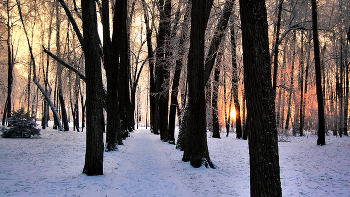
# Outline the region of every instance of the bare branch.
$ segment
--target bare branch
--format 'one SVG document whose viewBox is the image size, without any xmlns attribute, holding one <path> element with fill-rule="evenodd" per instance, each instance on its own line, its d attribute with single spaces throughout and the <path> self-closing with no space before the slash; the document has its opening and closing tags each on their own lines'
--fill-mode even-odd
<svg viewBox="0 0 350 197">
<path fill-rule="evenodd" d="M 43 51 L 49 55 L 51 57 L 57 61 L 62 65 L 64 66 L 78 75 L 80 78 L 81 79 L 85 82 L 86 78 L 84 74 L 83 74 L 78 70 L 71 65 L 67 63 L 63 60 L 57 56 L 53 54 L 49 51 L 43 46 Z"/>
<path fill-rule="evenodd" d="M 82 47 L 83 45 L 84 47 L 84 42 L 83 35 L 82 35 L 80 30 L 74 18 L 67 5 L 64 1 L 65 0 L 58 0 L 64 9 L 68 18 L 72 25 L 74 30 L 76 33 L 79 41 Z"/>
<path fill-rule="evenodd" d="M 308 30 L 304 27 L 299 25 L 302 23 L 305 23 L 303 22 L 295 24 L 289 26 L 287 30 L 283 33 L 278 41 L 277 46 L 278 44 L 279 45 L 290 31 L 295 30 Z M 270 58 L 271 60 L 275 52 L 276 46 L 276 45 L 275 45 L 272 50 L 270 54 Z"/>
<path fill-rule="evenodd" d="M 55 118 L 56 119 L 58 124 L 59 130 L 63 131 L 62 125 L 60 120 L 56 109 L 53 103 L 48 95 L 44 89 L 37 80 L 36 75 L 36 65 L 35 60 L 30 42 L 28 36 L 28 34 L 25 27 L 24 22 L 22 15 L 20 4 L 20 0 L 17 0 L 17 4 L 18 10 L 23 27 L 25 35 L 27 39 L 29 49 L 33 65 L 33 81 L 37 86 L 44 96 L 45 98 L 48 102 L 51 108 Z"/>
</svg>

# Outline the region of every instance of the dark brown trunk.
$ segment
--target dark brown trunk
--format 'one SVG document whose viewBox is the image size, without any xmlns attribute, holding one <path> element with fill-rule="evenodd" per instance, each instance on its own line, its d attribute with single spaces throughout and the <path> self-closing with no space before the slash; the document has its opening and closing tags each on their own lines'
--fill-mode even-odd
<svg viewBox="0 0 350 197">
<path fill-rule="evenodd" d="M 317 145 L 324 145 L 326 144 L 325 139 L 325 133 L 326 128 L 325 127 L 324 106 L 323 95 L 321 78 L 322 76 L 320 61 L 320 51 L 319 46 L 317 18 L 317 5 L 316 0 L 312 0 L 312 20 L 313 32 L 314 52 L 315 62 L 316 82 L 317 99 L 318 105 L 318 134 Z"/>
<path fill-rule="evenodd" d="M 200 0 L 192 0 L 191 21 L 190 48 L 188 58 L 187 74 L 189 95 L 188 101 L 189 109 L 189 117 L 187 137 L 183 157 L 183 161 L 190 161 L 191 165 L 197 168 L 203 165 L 214 167 L 210 160 L 208 148 L 207 144 L 206 123 L 205 94 L 204 87 L 205 89 L 204 72 L 204 42 L 205 44 L 204 36 L 206 27 L 204 17 L 206 4 Z"/>
<path fill-rule="evenodd" d="M 277 129 L 275 119 L 275 105 L 274 98 L 275 94 L 273 90 L 271 76 L 271 66 L 269 54 L 268 28 L 266 6 L 264 0 L 240 0 L 240 7 L 242 30 L 244 75 L 244 79 L 247 107 L 247 128 L 249 132 L 250 177 L 250 195 L 255 197 L 264 196 L 282 196 L 282 192 L 280 178 L 280 171 L 278 149 Z"/>
<path fill-rule="evenodd" d="M 150 92 L 149 90 L 150 110 L 150 126 L 151 132 L 155 132 L 154 129 L 155 109 L 155 99 L 154 95 L 155 91 L 154 74 L 154 56 L 152 44 L 152 31 L 149 24 L 149 20 L 147 6 L 145 0 L 142 0 L 143 9 L 144 11 L 144 15 L 146 28 L 146 32 L 147 48 L 148 52 L 149 70 L 149 76 L 150 80 L 149 84 Z"/>
<path fill-rule="evenodd" d="M 279 43 L 279 37 L 280 31 L 281 19 L 282 7 L 284 0 L 280 0 L 278 8 L 277 20 L 276 29 L 275 47 L 274 60 L 274 64 L 273 81 L 273 88 L 276 95 L 277 81 L 278 63 L 278 57 L 279 49 L 278 51 Z"/>
<path fill-rule="evenodd" d="M 103 139 L 104 126 L 103 121 L 103 106 L 101 100 L 101 96 L 102 78 L 99 51 L 99 45 L 97 27 L 96 5 L 94 0 L 85 0 L 81 2 L 82 4 L 82 9 L 84 40 L 85 66 L 86 78 L 86 116 L 87 120 L 86 141 L 86 148 L 85 163 L 83 173 L 90 175 L 103 175 L 103 150 L 104 152 Z"/>
<path fill-rule="evenodd" d="M 218 113 L 218 98 L 219 90 L 218 92 L 219 86 L 220 67 L 221 62 L 220 62 L 222 57 L 220 56 L 222 55 L 219 51 L 217 62 L 214 73 L 213 91 L 212 100 L 212 114 L 213 120 L 212 118 L 213 130 L 213 138 L 220 138 L 220 129 Z"/>
<path fill-rule="evenodd" d="M 236 134 L 237 132 L 236 138 L 240 139 L 241 137 L 242 139 L 242 128 L 240 112 L 240 106 L 238 98 L 238 85 L 239 79 L 236 54 L 236 41 L 234 29 L 234 25 L 232 25 L 231 30 L 231 36 L 232 64 L 233 73 L 232 80 L 232 89 L 233 99 L 236 113 L 235 121 L 236 119 Z"/>
</svg>

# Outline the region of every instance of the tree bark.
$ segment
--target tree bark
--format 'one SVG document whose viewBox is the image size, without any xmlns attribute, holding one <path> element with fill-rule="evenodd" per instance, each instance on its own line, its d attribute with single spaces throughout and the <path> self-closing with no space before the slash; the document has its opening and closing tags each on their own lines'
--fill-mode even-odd
<svg viewBox="0 0 350 197">
<path fill-rule="evenodd" d="M 100 88 L 102 86 L 101 63 L 100 65 L 99 47 L 97 27 L 96 5 L 94 0 L 83 0 L 82 5 L 83 28 L 84 36 L 85 70 L 86 74 L 86 117 L 87 121 L 86 136 L 86 148 L 85 163 L 83 173 L 90 175 L 103 175 L 103 149 L 104 151 L 103 140 L 104 125 L 103 118 L 103 108 L 101 103 Z"/>
<path fill-rule="evenodd" d="M 234 0 L 228 0 L 230 1 L 226 1 L 222 15 L 219 21 L 219 23 L 214 33 L 214 35 L 210 45 L 209 51 L 207 57 L 206 55 L 205 64 L 204 79 L 204 83 L 208 83 L 207 82 L 210 76 L 210 74 L 214 65 L 217 54 L 217 51 L 220 44 L 225 33 L 229 19 L 231 15 L 234 3 Z"/>
<path fill-rule="evenodd" d="M 275 45 L 274 64 L 273 81 L 273 88 L 275 92 L 275 96 L 276 95 L 277 81 L 278 63 L 278 57 L 279 49 L 278 51 L 279 43 L 279 37 L 280 31 L 281 19 L 282 7 L 284 0 L 280 0 L 278 8 L 278 12 L 276 28 L 276 38 Z"/>
<path fill-rule="evenodd" d="M 178 55 L 175 64 L 175 70 L 172 85 L 171 96 L 171 100 L 169 116 L 169 128 L 168 132 L 169 136 L 169 143 L 171 144 L 175 144 L 175 136 L 174 138 L 175 128 L 176 110 L 178 107 L 178 101 L 177 97 L 179 92 L 179 85 L 181 72 L 183 67 L 183 63 L 182 63 L 185 52 L 185 42 L 187 38 L 186 34 L 188 30 L 188 22 L 190 11 L 191 6 L 187 5 L 186 11 L 185 13 L 184 20 L 180 36 L 178 51 Z"/>
<path fill-rule="evenodd" d="M 158 130 L 156 131 L 154 130 L 155 112 L 155 99 L 154 95 L 155 91 L 154 74 L 154 56 L 152 44 L 152 31 L 149 25 L 149 20 L 147 8 L 147 4 L 146 4 L 145 0 L 142 0 L 143 10 L 144 10 L 144 14 L 146 29 L 146 35 L 148 54 L 149 67 L 149 71 L 150 83 L 149 81 L 150 87 L 150 92 L 149 96 L 150 100 L 150 130 L 155 133 L 159 131 Z"/>
<path fill-rule="evenodd" d="M 290 81 L 289 93 L 288 102 L 288 106 L 286 122 L 285 126 L 285 130 L 288 130 L 289 128 L 289 124 L 291 120 L 291 111 L 292 99 L 294 87 L 294 68 L 295 52 L 295 48 L 296 34 L 294 30 L 293 35 L 292 43 L 293 47 L 291 65 L 292 63 L 291 71 L 290 76 L 291 74 Z M 294 134 L 294 129 L 293 131 L 293 136 Z"/>
<path fill-rule="evenodd" d="M 322 85 L 321 79 L 322 75 L 320 63 L 320 55 L 319 42 L 318 35 L 317 14 L 317 5 L 316 0 L 312 0 L 312 22 L 313 32 L 314 52 L 315 62 L 316 82 L 317 99 L 318 105 L 318 123 L 319 127 L 318 130 L 318 134 L 317 145 L 326 145 L 325 136 L 326 131 L 325 133 L 326 128 L 325 127 L 324 106 L 323 96 Z"/>
<path fill-rule="evenodd" d="M 345 66 L 345 92 L 344 115 L 344 135 L 348 136 L 348 113 L 349 95 L 349 64 L 347 60 L 347 58 L 346 57 L 344 62 Z M 347 57 L 348 51 L 346 50 L 344 51 L 345 55 L 343 56 Z"/>
<path fill-rule="evenodd" d="M 219 82 L 220 71 L 220 67 L 222 55 L 221 52 L 217 52 L 219 53 L 218 55 L 217 64 L 215 68 L 214 75 L 213 89 L 212 104 L 212 114 L 213 120 L 212 118 L 213 130 L 213 138 L 220 138 L 220 129 L 218 113 L 219 112 L 218 107 Z"/>
<path fill-rule="evenodd" d="M 64 130 L 65 131 L 69 131 L 69 128 L 67 115 L 64 98 L 63 96 L 62 83 L 62 68 L 58 61 L 57 64 L 57 73 L 58 93 L 58 97 L 60 104 L 61 110 L 61 114 Z M 57 1 L 56 6 L 56 48 L 57 52 L 56 53 L 58 57 L 61 55 L 61 46 L 60 41 L 61 43 L 60 36 L 61 21 L 60 16 L 60 9 Z"/>
<path fill-rule="evenodd" d="M 9 0 L 7 0 L 6 4 L 7 8 L 7 41 L 8 57 L 7 55 L 8 61 L 8 86 L 6 108 L 7 109 L 5 113 L 4 114 L 5 120 L 7 116 L 7 119 L 11 117 L 12 101 L 11 95 L 12 93 L 13 75 L 13 56 L 11 46 L 11 31 L 10 18 L 9 14 L 10 14 Z M 3 124 L 4 126 L 4 121 Z"/>
<path fill-rule="evenodd" d="M 106 151 L 112 151 L 117 150 L 117 145 L 122 143 L 120 123 L 119 109 L 118 100 L 118 65 L 113 64 L 113 62 L 118 61 L 119 58 L 114 58 L 114 54 L 113 54 L 111 49 L 112 45 L 110 37 L 109 8 L 109 0 L 102 0 L 102 12 L 103 34 L 103 53 L 104 67 L 106 71 L 107 83 L 107 116 L 106 139 Z M 118 15 L 123 13 L 119 10 L 121 6 L 115 6 L 114 14 Z M 120 31 L 118 28 L 115 32 Z M 120 22 L 116 20 L 112 22 Z"/>
<path fill-rule="evenodd" d="M 280 171 L 278 151 L 278 146 L 277 131 L 275 119 L 275 110 L 274 93 L 271 81 L 271 67 L 269 54 L 268 29 L 266 6 L 264 0 L 240 0 L 240 8 L 242 29 L 244 76 L 244 83 L 246 91 L 247 113 L 247 128 L 249 132 L 250 177 L 250 195 L 255 197 L 262 196 L 282 196 L 282 192 L 280 178 Z"/>
<path fill-rule="evenodd" d="M 206 124 L 205 94 L 204 89 L 205 85 L 204 76 L 204 42 L 205 44 L 204 36 L 206 27 L 204 17 L 206 4 L 200 0 L 192 0 L 191 21 L 190 48 L 188 58 L 187 74 L 189 94 L 188 102 L 189 108 L 189 117 L 187 137 L 187 141 L 183 157 L 183 161 L 189 161 L 193 167 L 197 168 L 203 165 L 214 167 L 210 159 L 207 143 Z"/>
<path fill-rule="evenodd" d="M 113 29 L 118 31 L 113 33 L 112 42 L 114 54 L 120 60 L 116 59 L 114 62 L 118 64 L 118 91 L 119 105 L 119 109 L 121 124 L 121 132 L 124 133 L 123 138 L 127 137 L 129 132 L 134 127 L 129 123 L 131 123 L 130 119 L 134 117 L 130 113 L 130 105 L 129 74 L 130 76 L 129 67 L 130 63 L 129 59 L 128 46 L 127 21 L 127 2 L 125 0 L 121 1 L 116 1 L 116 6 L 119 13 L 114 14 L 114 21 L 118 21 L 113 23 Z"/>
<path fill-rule="evenodd" d="M 238 139 L 242 138 L 242 129 L 240 111 L 240 106 L 238 98 L 238 86 L 239 78 L 237 65 L 236 52 L 236 41 L 234 29 L 234 23 L 231 28 L 231 39 L 232 63 L 233 74 L 232 79 L 232 91 L 234 104 L 236 113 L 235 112 L 236 116 L 235 118 L 236 120 L 236 134 L 237 132 L 236 138 Z"/>
<path fill-rule="evenodd" d="M 85 75 L 81 73 L 78 69 L 75 68 L 71 65 L 67 63 L 63 60 L 49 51 L 49 49 L 46 49 L 43 45 L 43 51 L 48 54 L 47 55 L 51 57 L 57 61 L 62 65 L 64 66 L 78 75 L 80 78 L 81 79 L 82 79 L 85 83 L 86 79 Z"/>
<path fill-rule="evenodd" d="M 84 46 L 84 42 L 83 35 L 82 35 L 78 26 L 76 22 L 67 5 L 64 1 L 65 0 L 58 0 L 64 9 L 68 18 L 71 23 L 74 30 L 75 31 L 79 41 L 82 47 Z"/>
<path fill-rule="evenodd" d="M 304 131 L 303 133 L 304 127 L 304 117 L 303 113 L 304 113 L 303 109 L 304 103 L 304 80 L 303 82 L 304 76 L 304 33 L 302 32 L 301 36 L 301 40 L 300 57 L 300 68 L 301 72 L 300 83 L 300 93 L 301 91 L 300 100 L 299 117 L 299 135 L 302 136 L 304 135 Z"/>
</svg>

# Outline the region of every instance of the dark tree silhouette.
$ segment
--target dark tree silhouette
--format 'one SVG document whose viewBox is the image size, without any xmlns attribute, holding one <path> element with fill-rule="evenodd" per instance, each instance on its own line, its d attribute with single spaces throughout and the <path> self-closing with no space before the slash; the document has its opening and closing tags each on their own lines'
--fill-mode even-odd
<svg viewBox="0 0 350 197">
<path fill-rule="evenodd" d="M 241 137 L 242 139 L 242 128 L 241 117 L 240 112 L 241 114 L 240 106 L 238 98 L 238 86 L 239 78 L 237 64 L 236 46 L 236 42 L 234 30 L 234 24 L 232 24 L 231 31 L 231 36 L 232 64 L 233 73 L 232 80 L 232 95 L 236 112 L 236 134 L 237 132 L 236 138 L 240 139 Z"/>
<path fill-rule="evenodd" d="M 318 127 L 319 125 L 318 132 L 318 136 L 317 145 L 324 145 L 326 144 L 325 139 L 325 121 L 324 112 L 323 99 L 322 84 L 321 79 L 322 75 L 321 74 L 320 57 L 319 42 L 318 38 L 317 15 L 317 5 L 316 0 L 312 0 L 312 20 L 313 32 L 314 52 L 315 62 L 316 82 L 317 99 L 318 103 Z"/>
<path fill-rule="evenodd" d="M 244 76 L 244 81 L 246 97 L 247 113 L 247 128 L 250 132 L 248 137 L 249 143 L 250 167 L 250 184 L 251 196 L 257 197 L 260 196 L 282 196 L 280 177 L 277 130 L 275 119 L 275 114 L 274 93 L 271 81 L 271 67 L 269 53 L 268 28 L 266 6 L 264 0 L 240 0 L 240 9 L 242 29 Z"/>
<path fill-rule="evenodd" d="M 109 9 L 109 0 L 102 0 L 102 11 L 103 33 L 103 37 L 104 67 L 106 71 L 107 83 L 107 116 L 106 139 L 106 151 L 112 151 L 117 149 L 118 139 L 120 136 L 120 122 L 118 100 L 118 65 L 113 64 L 113 62 L 117 61 L 112 52 L 112 43 L 110 37 Z M 117 12 L 113 12 L 117 15 L 123 13 L 118 10 Z M 116 9 L 120 9 L 120 6 L 115 6 Z M 119 140 L 119 143 L 122 144 L 122 140 Z M 117 29 L 115 32 L 119 31 L 121 29 Z M 119 21 L 113 21 L 115 23 Z"/>
<path fill-rule="evenodd" d="M 103 152 L 104 148 L 103 143 L 103 133 L 104 129 L 103 110 L 101 95 L 102 80 L 101 69 L 101 65 L 99 51 L 99 39 L 97 29 L 97 23 L 96 6 L 94 0 L 84 0 L 82 3 L 82 15 L 84 38 L 85 67 L 86 77 L 86 146 L 85 165 L 82 173 L 89 175 L 103 175 Z"/>
<path fill-rule="evenodd" d="M 192 0 L 191 19 L 190 48 L 188 57 L 187 74 L 189 95 L 188 102 L 189 111 L 188 129 L 183 157 L 183 161 L 190 161 L 191 165 L 197 168 L 203 165 L 214 167 L 210 159 L 207 143 L 206 124 L 205 94 L 204 71 L 204 42 L 205 44 L 204 36 L 206 27 L 205 12 L 206 4 L 200 0 Z"/>
</svg>

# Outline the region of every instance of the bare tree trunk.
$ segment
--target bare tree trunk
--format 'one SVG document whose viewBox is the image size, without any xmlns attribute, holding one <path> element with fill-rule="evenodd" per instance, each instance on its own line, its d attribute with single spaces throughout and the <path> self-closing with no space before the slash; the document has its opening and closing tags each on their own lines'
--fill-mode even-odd
<svg viewBox="0 0 350 197">
<path fill-rule="evenodd" d="M 46 62 L 46 69 L 44 69 L 44 85 L 45 91 L 48 95 L 50 98 L 52 89 L 49 87 L 48 74 L 49 73 L 48 70 L 50 63 L 49 59 L 49 55 L 47 55 Z M 44 129 L 48 126 L 49 116 L 49 105 L 47 101 L 45 99 L 44 101 L 44 108 L 42 120 L 42 128 Z M 49 29 L 48 42 L 47 40 L 48 46 L 47 44 L 48 50 L 50 50 L 51 44 L 52 27 L 52 23 L 54 8 L 52 8 L 50 18 Z"/>
<path fill-rule="evenodd" d="M 299 112 L 299 132 L 300 136 L 303 136 L 304 134 L 303 129 L 304 131 L 304 117 L 303 113 L 304 113 L 303 109 L 304 103 L 304 85 L 303 81 L 304 77 L 304 34 L 302 31 L 301 36 L 301 40 L 300 57 L 300 70 L 301 72 L 300 77 L 300 90 L 301 94 Z"/>
<path fill-rule="evenodd" d="M 214 73 L 213 89 L 212 102 L 212 115 L 213 133 L 213 138 L 220 138 L 220 134 L 219 115 L 218 104 L 219 86 L 220 68 L 222 56 L 222 52 L 218 52 L 218 56 Z"/>
<path fill-rule="evenodd" d="M 324 106 L 323 95 L 321 77 L 322 76 L 320 62 L 320 53 L 319 46 L 317 18 L 317 5 L 316 0 L 312 0 L 312 18 L 313 34 L 314 50 L 315 62 L 316 82 L 317 99 L 318 103 L 318 123 L 319 127 L 318 130 L 318 134 L 317 145 L 324 145 L 326 144 L 325 139 L 326 128 L 325 127 Z"/>
<path fill-rule="evenodd" d="M 293 53 L 291 63 L 292 64 L 291 73 L 289 92 L 288 103 L 288 108 L 286 122 L 285 126 L 285 130 L 287 130 L 289 129 L 289 125 L 291 117 L 291 113 L 292 97 L 293 92 L 294 88 L 294 69 L 295 51 L 295 42 L 296 34 L 294 30 L 293 35 L 292 43 L 293 45 Z M 293 130 L 293 134 L 294 136 L 294 132 Z"/>
<path fill-rule="evenodd" d="M 279 41 L 280 35 L 279 37 L 280 31 L 281 19 L 282 7 L 284 0 L 280 0 L 278 7 L 277 21 L 276 28 L 276 37 L 275 46 L 274 63 L 273 81 L 273 88 L 276 95 L 277 82 L 278 64 L 278 55 L 279 51 L 278 49 L 279 45 Z"/>
<path fill-rule="evenodd" d="M 237 132 L 236 138 L 239 139 L 243 137 L 242 134 L 242 130 L 241 117 L 240 112 L 241 114 L 240 107 L 240 106 L 238 98 L 238 88 L 239 76 L 237 64 L 236 45 L 236 41 L 234 29 L 234 23 L 231 28 L 231 35 L 232 63 L 233 74 L 232 79 L 232 87 L 233 99 L 236 112 L 236 118 L 235 116 L 236 122 L 236 134 Z"/>
<path fill-rule="evenodd" d="M 127 137 L 129 132 L 132 131 L 133 126 L 129 124 L 133 121 L 129 121 L 134 117 L 130 113 L 130 88 L 129 90 L 130 84 L 130 66 L 128 41 L 127 24 L 127 2 L 123 0 L 124 1 L 116 1 L 116 4 L 121 8 L 119 8 L 121 12 L 119 16 L 114 14 L 114 20 L 119 21 L 118 23 L 113 23 L 113 29 L 115 30 L 119 29 L 120 30 L 118 34 L 114 33 L 113 32 L 112 43 L 114 47 L 114 51 L 119 51 L 116 55 L 117 58 L 119 57 L 119 61 L 117 59 L 113 62 L 119 62 L 118 69 L 118 88 L 119 110 L 121 123 L 121 132 L 124 133 L 123 138 Z M 118 49 L 115 48 L 118 47 Z"/>
<path fill-rule="evenodd" d="M 339 65 L 339 70 L 337 69 L 339 73 L 339 77 L 337 80 L 337 93 L 339 102 L 338 113 L 338 120 L 339 136 L 342 137 L 344 128 L 343 127 L 344 125 L 343 120 L 344 122 L 343 111 L 343 66 L 344 68 L 343 61 L 343 45 L 342 38 L 340 38 L 340 53 L 339 62 L 338 67 Z"/>
<path fill-rule="evenodd" d="M 229 19 L 231 15 L 234 3 L 234 0 L 229 0 L 225 3 L 223 12 L 216 29 L 214 33 L 214 35 L 210 45 L 209 51 L 206 57 L 205 61 L 204 82 L 207 83 L 216 59 L 217 53 L 218 48 L 221 42 L 228 24 Z"/>
<path fill-rule="evenodd" d="M 230 96 L 225 96 L 227 95 L 226 86 L 227 88 L 226 76 L 224 76 L 224 92 L 225 114 L 225 121 L 226 133 L 226 137 L 230 136 L 229 135 L 230 128 L 231 122 L 231 114 L 232 106 L 233 94 L 234 93 L 230 92 Z M 232 87 L 232 84 L 231 85 Z"/>
<path fill-rule="evenodd" d="M 7 0 L 6 4 L 7 6 L 7 41 L 8 57 L 7 55 L 8 61 L 8 87 L 6 107 L 5 108 L 7 109 L 5 113 L 4 114 L 4 118 L 5 120 L 7 116 L 7 119 L 11 117 L 12 100 L 11 96 L 12 92 L 13 76 L 13 55 L 11 47 L 11 31 L 10 18 L 9 14 L 10 14 L 9 0 Z M 3 120 L 3 124 L 4 126 L 4 122 Z"/>
<path fill-rule="evenodd" d="M 243 122 L 242 120 L 243 126 L 243 140 L 247 140 L 248 139 L 248 135 L 249 131 L 247 127 L 247 123 L 246 110 L 246 98 L 245 87 L 242 91 L 243 95 L 243 99 L 242 97 L 243 103 L 243 108 L 242 112 L 243 116 L 242 116 L 243 118 Z"/>
<path fill-rule="evenodd" d="M 143 10 L 144 10 L 144 14 L 146 29 L 146 35 L 148 54 L 149 67 L 149 71 L 150 83 L 149 81 L 150 87 L 149 95 L 150 105 L 150 126 L 151 132 L 159 132 L 154 130 L 155 120 L 155 99 L 154 95 L 155 91 L 154 74 L 154 56 L 152 44 L 152 31 L 149 24 L 149 20 L 147 6 L 145 0 L 142 0 Z"/>
<path fill-rule="evenodd" d="M 204 67 L 204 37 L 206 26 L 206 22 L 203 16 L 205 13 L 206 3 L 200 0 L 192 0 L 191 19 L 190 51 L 188 56 L 187 77 L 188 81 L 189 97 L 188 101 L 189 109 L 188 131 L 187 134 L 185 148 L 183 156 L 183 161 L 189 161 L 193 167 L 197 168 L 203 165 L 214 167 L 210 159 L 207 143 L 206 126 L 205 92 Z"/>
<path fill-rule="evenodd" d="M 82 5 L 83 28 L 84 36 L 85 70 L 86 72 L 86 104 L 87 120 L 86 143 L 86 148 L 85 163 L 83 173 L 90 175 L 103 175 L 103 149 L 104 151 L 103 140 L 104 125 L 103 114 L 103 107 L 101 103 L 101 95 L 102 79 L 99 51 L 99 45 L 97 27 L 96 5 L 94 0 L 83 0 Z"/>
<path fill-rule="evenodd" d="M 65 105 L 65 101 L 63 96 L 62 79 L 62 67 L 57 61 L 57 74 L 58 94 L 58 98 L 60 103 L 63 126 L 65 131 L 69 131 L 69 128 L 67 114 Z M 56 40 L 57 56 L 60 57 L 61 55 L 60 33 L 61 23 L 60 16 L 61 18 L 60 11 L 59 2 L 56 2 Z"/>
<path fill-rule="evenodd" d="M 168 132 L 169 136 L 169 143 L 171 144 L 175 144 L 175 138 L 174 136 L 175 128 L 176 110 L 179 106 L 177 98 L 179 91 L 179 87 L 180 77 L 183 65 L 182 61 L 183 61 L 184 56 L 185 52 L 185 41 L 189 38 L 187 38 L 186 34 L 188 30 L 188 20 L 190 12 L 190 7 L 191 6 L 187 5 L 187 10 L 185 13 L 184 20 L 180 36 L 178 51 L 178 55 L 176 61 L 175 70 L 172 85 L 171 96 L 171 100 L 169 116 L 169 128 Z"/>
<path fill-rule="evenodd" d="M 264 0 L 240 0 L 240 9 L 242 29 L 242 37 L 244 73 L 244 83 L 246 91 L 247 107 L 247 125 L 249 132 L 250 178 L 250 195 L 255 197 L 264 196 L 282 196 L 282 192 L 280 178 L 280 173 L 277 131 L 275 117 L 275 93 L 272 86 L 271 73 L 271 65 L 268 50 L 269 50 L 268 29 L 266 6 Z"/>
<path fill-rule="evenodd" d="M 348 114 L 349 96 L 349 64 L 347 60 L 348 51 L 346 49 L 344 52 L 345 60 L 344 59 L 345 68 L 345 96 L 344 101 L 345 99 L 344 108 L 344 135 L 348 136 Z"/>
<path fill-rule="evenodd" d="M 164 88 L 167 79 L 169 78 L 170 74 L 167 68 L 167 63 L 170 53 L 168 49 L 168 42 L 167 40 L 170 36 L 170 30 L 171 26 L 170 22 L 171 8 L 171 0 L 159 0 L 159 6 L 160 18 L 158 35 L 157 40 L 157 50 L 156 55 L 157 53 L 156 66 L 156 89 L 157 95 L 156 99 L 157 99 L 156 103 L 158 103 L 158 107 L 156 112 L 158 115 L 158 119 L 159 119 L 158 123 L 160 134 L 160 139 L 163 141 L 167 141 L 168 133 L 167 135 L 168 119 L 168 92 L 167 88 Z"/>
<path fill-rule="evenodd" d="M 32 68 L 32 61 L 30 60 L 28 73 L 28 77 L 27 92 L 27 110 L 29 113 L 30 109 L 30 104 L 31 98 L 30 100 L 31 86 L 31 76 L 32 72 L 31 74 Z"/>
<path fill-rule="evenodd" d="M 110 38 L 109 7 L 109 0 L 102 0 L 102 10 L 103 32 L 103 37 L 104 67 L 106 71 L 107 83 L 107 119 L 106 142 L 106 151 L 112 151 L 117 150 L 117 145 L 123 145 L 122 138 L 120 119 L 119 106 L 118 101 L 119 97 L 118 92 L 118 68 L 119 54 L 118 41 L 115 41 L 120 39 L 121 33 L 121 28 L 115 30 L 114 34 L 119 37 L 112 43 Z M 122 12 L 124 11 L 123 6 L 119 4 L 115 4 L 114 10 L 115 18 L 121 18 L 121 15 L 126 14 Z M 113 20 L 114 26 L 119 26 L 121 22 L 120 20 Z M 118 3 L 122 3 L 119 0 Z M 115 54 L 112 53 L 114 50 Z"/>
</svg>

